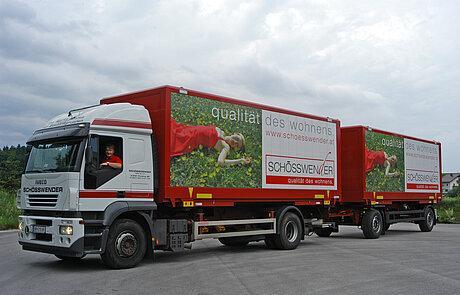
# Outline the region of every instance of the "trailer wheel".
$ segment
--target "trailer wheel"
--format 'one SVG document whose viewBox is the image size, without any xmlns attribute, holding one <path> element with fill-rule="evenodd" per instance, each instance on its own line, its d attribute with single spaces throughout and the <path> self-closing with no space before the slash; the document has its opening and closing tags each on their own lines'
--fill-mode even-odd
<svg viewBox="0 0 460 295">
<path fill-rule="evenodd" d="M 223 245 L 231 247 L 242 247 L 246 246 L 249 242 L 250 241 L 246 238 L 242 237 L 223 237 L 225 238 L 220 238 L 218 239 Z"/>
<path fill-rule="evenodd" d="M 363 217 L 361 227 L 365 238 L 368 239 L 377 239 L 381 235 L 383 228 L 382 216 L 379 211 L 372 209 L 365 212 Z"/>
<path fill-rule="evenodd" d="M 147 244 L 145 232 L 141 226 L 133 220 L 127 219 L 118 219 L 111 225 L 105 251 L 101 256 L 102 260 L 108 267 L 116 269 L 131 268 L 140 263 L 146 252 Z"/>
<path fill-rule="evenodd" d="M 275 237 L 274 241 L 276 245 L 277 245 L 279 249 L 287 250 L 291 250 L 297 248 L 301 240 L 301 232 L 302 234 L 301 222 L 298 216 L 294 213 L 288 212 L 283 217 L 281 221 L 280 227 L 280 231 Z"/>
<path fill-rule="evenodd" d="M 332 229 L 330 228 L 319 228 L 314 230 L 315 234 L 319 236 L 320 237 L 329 237 L 331 235 L 332 231 Z"/>
<path fill-rule="evenodd" d="M 429 232 L 433 229 L 435 222 L 435 215 L 434 210 L 430 207 L 426 207 L 424 211 L 424 217 L 425 219 L 419 222 L 419 227 L 422 232 Z"/>
</svg>

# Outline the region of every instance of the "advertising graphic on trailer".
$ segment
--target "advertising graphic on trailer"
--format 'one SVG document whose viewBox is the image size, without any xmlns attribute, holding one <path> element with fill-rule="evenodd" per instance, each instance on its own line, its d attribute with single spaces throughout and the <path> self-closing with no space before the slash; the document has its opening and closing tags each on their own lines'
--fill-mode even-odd
<svg viewBox="0 0 460 295">
<path fill-rule="evenodd" d="M 337 160 L 336 123 L 307 118 L 240 105 L 175 93 L 171 97 L 171 135 L 170 152 L 171 156 L 170 173 L 171 186 L 190 186 L 236 188 L 254 188 L 330 190 L 337 190 Z"/>
<path fill-rule="evenodd" d="M 263 187 L 270 188 L 309 189 L 324 189 L 333 190 L 337 189 L 337 156 L 336 127 L 335 123 L 263 110 L 262 115 L 262 147 Z"/>
<path fill-rule="evenodd" d="M 440 187 L 439 147 L 438 145 L 391 135 L 366 130 L 365 141 L 366 142 L 364 167 L 366 174 L 366 190 L 370 192 L 376 191 L 381 192 L 440 192 Z"/>
</svg>

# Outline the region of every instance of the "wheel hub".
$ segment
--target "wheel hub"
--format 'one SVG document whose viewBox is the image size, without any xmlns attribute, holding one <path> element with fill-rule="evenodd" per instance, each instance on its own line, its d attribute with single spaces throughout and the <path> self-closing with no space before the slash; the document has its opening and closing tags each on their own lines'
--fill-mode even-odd
<svg viewBox="0 0 460 295">
<path fill-rule="evenodd" d="M 372 220 L 372 227 L 373 231 L 377 233 L 378 232 L 380 231 L 381 222 L 380 221 L 378 217 L 379 216 L 374 216 Z"/>
<path fill-rule="evenodd" d="M 431 227 L 433 226 L 434 220 L 434 215 L 432 210 L 429 210 L 428 214 L 427 212 L 427 224 Z"/>
<path fill-rule="evenodd" d="M 292 243 L 293 242 L 296 240 L 299 234 L 299 231 L 297 226 L 294 221 L 290 221 L 286 223 L 285 228 L 286 237 L 288 241 Z"/>
<path fill-rule="evenodd" d="M 135 254 L 137 250 L 138 246 L 138 242 L 134 235 L 132 233 L 126 232 L 120 234 L 115 241 L 117 253 L 122 257 L 129 257 Z"/>
</svg>

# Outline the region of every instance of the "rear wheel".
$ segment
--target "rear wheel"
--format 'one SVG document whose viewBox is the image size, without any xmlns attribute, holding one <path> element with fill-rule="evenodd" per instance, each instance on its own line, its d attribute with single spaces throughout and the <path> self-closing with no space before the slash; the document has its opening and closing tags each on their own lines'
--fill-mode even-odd
<svg viewBox="0 0 460 295">
<path fill-rule="evenodd" d="M 225 238 L 220 238 L 218 239 L 223 245 L 231 247 L 242 247 L 246 246 L 249 242 L 249 239 L 244 237 L 223 237 Z"/>
<path fill-rule="evenodd" d="M 331 235 L 332 231 L 332 229 L 330 228 L 319 228 L 314 230 L 315 234 L 319 236 L 320 237 L 329 237 Z"/>
<path fill-rule="evenodd" d="M 277 245 L 279 249 L 287 250 L 291 250 L 297 248 L 301 240 L 302 227 L 301 222 L 298 216 L 294 213 L 288 212 L 283 217 L 281 221 L 280 228 L 280 232 L 275 236 L 274 241 L 276 245 Z"/>
<path fill-rule="evenodd" d="M 365 238 L 370 239 L 374 239 L 379 238 L 382 232 L 383 228 L 383 223 L 382 216 L 379 211 L 373 209 L 366 211 L 363 216 L 361 227 Z"/>
<path fill-rule="evenodd" d="M 433 208 L 429 207 L 426 207 L 424 211 L 424 215 L 425 219 L 419 222 L 419 227 L 422 232 L 429 232 L 433 229 L 435 222 L 435 214 Z"/>
<path fill-rule="evenodd" d="M 114 222 L 110 228 L 109 234 L 105 251 L 101 256 L 102 260 L 108 267 L 116 269 L 130 268 L 136 266 L 145 256 L 147 244 L 145 232 L 141 226 L 133 220 L 127 219 L 119 219 Z"/>
</svg>

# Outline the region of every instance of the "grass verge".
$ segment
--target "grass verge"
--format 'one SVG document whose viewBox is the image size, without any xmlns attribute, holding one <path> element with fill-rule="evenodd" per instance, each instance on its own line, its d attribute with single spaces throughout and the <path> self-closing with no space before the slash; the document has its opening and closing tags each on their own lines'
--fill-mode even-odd
<svg viewBox="0 0 460 295">
<path fill-rule="evenodd" d="M 438 218 L 439 222 L 444 223 L 460 223 L 460 196 L 455 196 L 453 197 L 444 197 L 442 201 L 437 207 Z"/>
<path fill-rule="evenodd" d="M 18 224 L 18 219 L 19 211 L 16 207 L 16 198 L 14 193 L 8 191 L 0 190 L 0 230 L 12 229 L 17 228 Z"/>
</svg>

